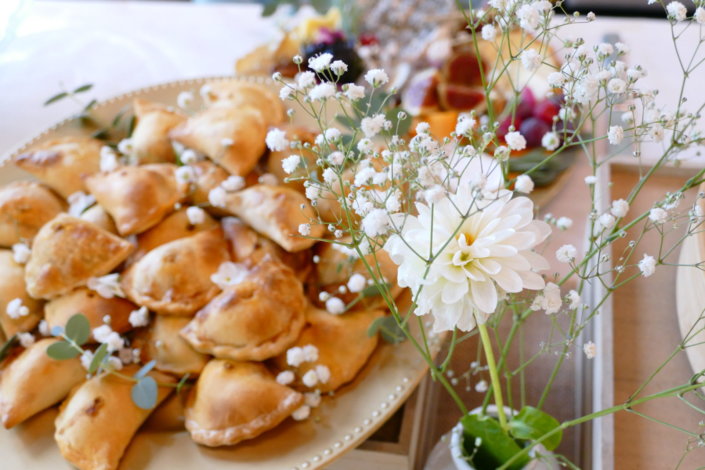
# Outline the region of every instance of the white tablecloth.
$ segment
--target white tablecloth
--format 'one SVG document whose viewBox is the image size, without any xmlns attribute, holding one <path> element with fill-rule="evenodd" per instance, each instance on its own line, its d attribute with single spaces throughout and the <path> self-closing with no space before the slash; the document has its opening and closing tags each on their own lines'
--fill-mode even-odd
<svg viewBox="0 0 705 470">
<path fill-rule="evenodd" d="M 104 98 L 143 86 L 176 79 L 232 73 L 235 59 L 276 35 L 276 27 L 272 21 L 260 17 L 260 6 L 245 4 L 223 4 L 201 5 L 177 2 L 89 1 L 35 1 L 26 10 L 16 29 L 15 37 L 0 46 L 0 155 L 46 127 L 76 111 L 76 106 L 69 101 L 58 103 L 47 108 L 41 106 L 44 100 L 58 91 L 61 83 L 70 88 L 86 83 L 95 83 L 91 97 Z M 634 49 L 628 60 L 632 64 L 642 64 L 650 73 L 643 81 L 648 87 L 660 89 L 662 102 L 674 104 L 678 92 L 675 71 L 679 70 L 670 39 L 670 30 L 667 21 L 623 18 L 599 18 L 595 23 L 571 26 L 568 36 L 583 36 L 588 44 L 599 42 L 606 33 L 615 32 Z M 693 105 L 705 102 L 705 88 L 696 84 L 705 80 L 705 71 L 692 78 L 688 96 Z M 690 28 L 683 44 L 695 46 L 699 28 Z"/>
</svg>

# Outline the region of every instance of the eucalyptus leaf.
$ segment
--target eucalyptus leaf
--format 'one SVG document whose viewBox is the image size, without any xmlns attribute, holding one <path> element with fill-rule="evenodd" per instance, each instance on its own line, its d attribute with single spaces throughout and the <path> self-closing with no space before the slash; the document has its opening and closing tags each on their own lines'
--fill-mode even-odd
<svg viewBox="0 0 705 470">
<path fill-rule="evenodd" d="M 263 7 L 262 15 L 263 17 L 267 17 L 272 16 L 278 7 L 279 6 L 279 2 L 275 0 L 269 0 L 264 2 Z"/>
<path fill-rule="evenodd" d="M 381 296 L 383 291 L 381 286 L 376 284 L 365 287 L 361 292 L 362 297 L 366 298 L 370 297 Z M 391 286 L 387 283 L 385 288 L 389 289 Z"/>
<path fill-rule="evenodd" d="M 94 353 L 92 360 L 89 366 L 88 373 L 92 374 L 96 373 L 102 364 L 104 359 L 106 356 L 108 351 L 106 343 L 102 343 Z"/>
<path fill-rule="evenodd" d="M 310 2 L 313 8 L 320 14 L 326 14 L 326 12 L 330 9 L 331 5 L 331 1 L 329 0 L 310 0 Z"/>
<path fill-rule="evenodd" d="M 70 95 L 66 92 L 61 92 L 51 97 L 44 102 L 42 105 L 47 106 L 60 100 Z"/>
<path fill-rule="evenodd" d="M 560 423 L 552 416 L 536 408 L 525 406 L 509 423 L 511 433 L 516 439 L 527 440 L 536 440 L 548 433 L 559 427 Z M 562 431 L 560 431 L 541 442 L 547 450 L 551 451 L 557 448 L 562 439 Z"/>
<path fill-rule="evenodd" d="M 97 100 L 96 99 L 92 99 L 84 108 L 84 111 L 89 111 L 97 104 Z"/>
<path fill-rule="evenodd" d="M 64 360 L 71 359 L 77 357 L 81 352 L 71 344 L 63 340 L 53 344 L 48 347 L 46 351 L 48 356 L 56 360 Z"/>
<path fill-rule="evenodd" d="M 508 461 L 522 450 L 518 443 L 507 433 L 503 430 L 497 420 L 489 416 L 473 415 L 465 415 L 460 421 L 463 427 L 463 442 L 466 455 L 474 455 L 472 465 L 479 469 L 496 469 Z M 529 463 L 529 457 L 523 456 L 509 466 L 507 470 L 520 470 Z M 476 439 L 480 438 L 480 447 L 475 447 Z"/>
<path fill-rule="evenodd" d="M 134 376 L 136 379 L 140 379 L 144 377 L 153 369 L 157 362 L 156 360 L 151 360 L 141 368 L 140 369 Z"/>
<path fill-rule="evenodd" d="M 404 341 L 406 337 L 394 318 L 391 316 L 385 316 L 376 319 L 372 322 L 367 332 L 370 337 L 380 333 L 383 339 L 387 342 L 393 344 L 398 344 Z"/>
<path fill-rule="evenodd" d="M 65 336 L 69 338 L 80 346 L 86 343 L 91 333 L 90 324 L 86 316 L 80 313 L 75 313 L 68 321 L 65 328 Z"/>
<path fill-rule="evenodd" d="M 140 408 L 147 410 L 153 409 L 156 405 L 157 401 L 157 382 L 150 376 L 145 376 L 138 380 L 132 388 L 131 391 L 131 397 L 134 404 Z"/>
<path fill-rule="evenodd" d="M 4 360 L 7 356 L 11 350 L 13 346 L 17 343 L 17 335 L 14 335 L 8 339 L 2 346 L 0 349 L 0 361 Z"/>
<path fill-rule="evenodd" d="M 72 91 L 72 94 L 77 94 L 85 92 L 90 90 L 93 88 L 93 84 L 85 84 L 83 85 L 78 87 Z"/>
</svg>

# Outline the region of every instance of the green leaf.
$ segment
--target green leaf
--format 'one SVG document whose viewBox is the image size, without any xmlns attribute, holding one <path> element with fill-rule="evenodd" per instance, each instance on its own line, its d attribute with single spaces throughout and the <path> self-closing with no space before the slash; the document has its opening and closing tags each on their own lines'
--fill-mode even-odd
<svg viewBox="0 0 705 470">
<path fill-rule="evenodd" d="M 66 92 L 62 92 L 53 96 L 46 100 L 43 104 L 43 106 L 47 106 L 60 100 L 70 95 Z"/>
<path fill-rule="evenodd" d="M 391 316 L 385 316 L 376 319 L 372 322 L 367 332 L 370 337 L 375 335 L 379 332 L 385 341 L 392 344 L 398 344 L 405 341 L 406 337 L 394 318 Z"/>
<path fill-rule="evenodd" d="M 91 137 L 101 140 L 107 140 L 109 137 L 109 133 L 107 129 L 99 129 L 91 134 Z"/>
<path fill-rule="evenodd" d="M 325 14 L 329 10 L 331 6 L 331 2 L 328 0 L 310 0 L 312 7 L 320 14 Z"/>
<path fill-rule="evenodd" d="M 13 346 L 17 343 L 17 335 L 14 335 L 6 341 L 2 346 L 0 349 L 0 361 L 4 360 L 7 356 L 11 350 Z"/>
<path fill-rule="evenodd" d="M 537 439 L 559 427 L 560 423 L 552 416 L 538 409 L 526 405 L 509 423 L 511 433 L 517 439 L 533 441 Z M 562 431 L 559 431 L 543 441 L 542 444 L 547 450 L 551 451 L 557 448 L 562 439 Z"/>
<path fill-rule="evenodd" d="M 84 111 L 89 111 L 97 104 L 97 100 L 96 99 L 92 99 L 84 108 Z"/>
<path fill-rule="evenodd" d="M 392 129 L 395 130 L 397 135 L 402 136 L 406 135 L 408 133 L 412 123 L 412 119 L 408 112 L 403 109 L 399 107 L 396 107 L 391 109 L 386 112 L 386 119 L 392 122 Z M 404 111 L 407 115 L 406 119 L 400 120 L 398 117 L 399 112 Z"/>
<path fill-rule="evenodd" d="M 111 128 L 116 128 L 120 123 L 126 111 L 124 108 L 123 110 L 122 110 L 116 114 L 111 123 Z"/>
<path fill-rule="evenodd" d="M 77 313 L 70 318 L 67 323 L 65 329 L 65 336 L 69 338 L 80 346 L 86 343 L 91 333 L 90 324 L 86 316 L 80 313 Z"/>
<path fill-rule="evenodd" d="M 572 150 L 568 149 L 555 156 L 532 171 L 530 175 L 537 187 L 543 187 L 548 185 L 554 181 L 562 172 L 572 164 L 575 159 L 576 152 Z M 532 169 L 543 161 L 548 155 L 543 149 L 537 149 L 528 152 L 523 156 L 509 159 L 509 172 L 522 173 Z"/>
<path fill-rule="evenodd" d="M 140 379 L 146 376 L 149 372 L 149 371 L 153 369 L 157 362 L 156 360 L 151 360 L 140 369 L 134 376 L 136 379 Z"/>
<path fill-rule="evenodd" d="M 92 374 L 96 373 L 102 364 L 104 359 L 106 356 L 108 351 L 107 344 L 103 342 L 98 348 L 95 352 L 92 360 L 89 366 L 88 373 Z"/>
<path fill-rule="evenodd" d="M 349 129 L 353 130 L 359 128 L 360 122 L 350 117 L 343 115 L 339 115 L 334 119 L 342 125 Z"/>
<path fill-rule="evenodd" d="M 518 443 L 502 429 L 498 421 L 492 417 L 476 415 L 467 415 L 460 419 L 464 430 L 463 442 L 466 455 L 474 455 L 472 464 L 475 468 L 482 469 L 498 468 L 522 450 Z M 507 470 L 520 470 L 530 462 L 528 456 L 523 456 L 509 466 Z M 480 445 L 476 449 L 475 445 L 477 437 L 481 439 Z"/>
<path fill-rule="evenodd" d="M 138 380 L 138 382 L 131 388 L 131 397 L 134 404 L 140 408 L 147 410 L 153 409 L 156 405 L 157 399 L 157 382 L 150 376 L 145 376 Z"/>
<path fill-rule="evenodd" d="M 128 137 L 131 137 L 133 133 L 136 126 L 137 120 L 136 116 L 132 115 L 130 118 L 127 129 L 127 133 Z"/>
<path fill-rule="evenodd" d="M 64 360 L 71 359 L 77 357 L 81 352 L 71 344 L 67 342 L 62 340 L 51 345 L 47 349 L 47 355 L 53 359 L 58 360 Z"/>
<path fill-rule="evenodd" d="M 268 17 L 274 14 L 280 3 L 276 0 L 269 0 L 264 3 L 264 7 L 262 12 L 262 16 L 264 17 Z"/>
<path fill-rule="evenodd" d="M 176 394 L 179 394 L 182 388 L 183 388 L 190 376 L 190 373 L 188 373 L 181 377 L 181 378 L 176 388 Z"/>
<path fill-rule="evenodd" d="M 85 92 L 90 90 L 93 86 L 93 84 L 85 84 L 83 85 L 78 87 L 72 91 L 72 94 L 77 94 Z"/>
</svg>

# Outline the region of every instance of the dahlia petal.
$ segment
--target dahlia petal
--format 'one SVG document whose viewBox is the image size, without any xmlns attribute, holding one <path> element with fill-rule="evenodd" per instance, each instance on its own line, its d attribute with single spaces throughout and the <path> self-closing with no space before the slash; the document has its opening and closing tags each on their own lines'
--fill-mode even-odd
<svg viewBox="0 0 705 470">
<path fill-rule="evenodd" d="M 495 286 L 490 282 L 473 282 L 471 284 L 472 300 L 479 310 L 486 313 L 491 313 L 495 311 L 498 299 L 497 296 L 497 292 Z"/>
</svg>

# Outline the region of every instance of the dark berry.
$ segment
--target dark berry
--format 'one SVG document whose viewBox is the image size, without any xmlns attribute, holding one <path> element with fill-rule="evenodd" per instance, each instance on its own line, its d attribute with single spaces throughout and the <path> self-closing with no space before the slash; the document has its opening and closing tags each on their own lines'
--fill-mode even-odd
<svg viewBox="0 0 705 470">
<path fill-rule="evenodd" d="M 525 137 L 527 143 L 527 147 L 532 148 L 541 146 L 541 142 L 544 135 L 552 129 L 547 123 L 540 119 L 533 117 L 524 120 L 519 128 L 519 132 Z"/>
<path fill-rule="evenodd" d="M 542 120 L 548 124 L 552 125 L 554 116 L 557 115 L 560 107 L 555 103 L 549 100 L 543 100 L 537 104 L 534 110 L 533 116 Z"/>
<path fill-rule="evenodd" d="M 500 124 L 498 128 L 496 133 L 499 138 L 503 138 L 509 131 L 509 127 L 513 125 L 516 130 L 522 125 L 522 119 L 515 116 L 513 120 L 511 115 L 503 120 Z"/>
<path fill-rule="evenodd" d="M 330 53 L 333 57 L 333 61 L 340 60 L 347 64 L 348 70 L 339 79 L 339 83 L 348 83 L 355 82 L 364 70 L 364 65 L 362 60 L 354 49 L 354 43 L 345 39 L 341 34 L 327 33 L 326 40 L 330 40 L 333 42 L 319 42 L 306 45 L 303 52 L 305 57 L 305 63 L 308 64 L 308 59 L 324 53 Z"/>
<path fill-rule="evenodd" d="M 516 116 L 522 119 L 528 118 L 533 115 L 534 109 L 536 105 L 536 100 L 534 95 L 530 88 L 526 87 L 522 91 L 519 97 L 519 101 L 517 105 L 516 112 Z"/>
</svg>

